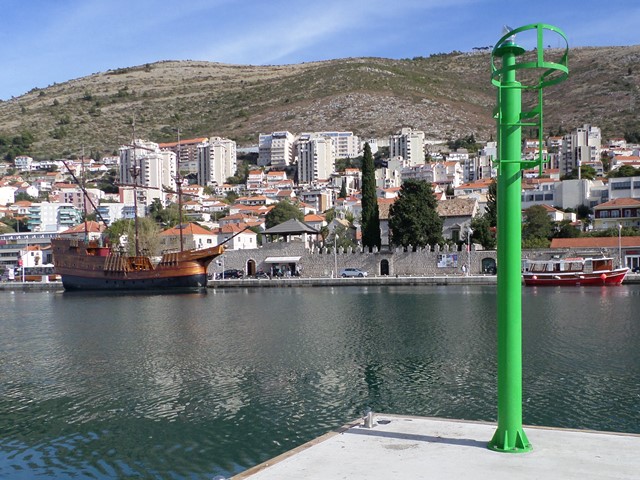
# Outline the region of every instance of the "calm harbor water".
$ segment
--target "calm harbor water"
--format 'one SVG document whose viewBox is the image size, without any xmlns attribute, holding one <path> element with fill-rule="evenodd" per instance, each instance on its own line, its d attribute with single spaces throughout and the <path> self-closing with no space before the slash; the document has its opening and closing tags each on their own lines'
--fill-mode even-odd
<svg viewBox="0 0 640 480">
<path fill-rule="evenodd" d="M 367 407 L 379 412 L 493 421 L 496 417 L 496 305 L 495 286 L 432 286 L 428 287 L 334 287 L 269 289 L 232 289 L 185 295 L 121 295 L 38 292 L 0 292 L 0 478 L 17 479 L 46 478 L 64 479 L 95 478 L 211 479 L 216 476 L 230 476 L 305 442 L 363 414 Z M 524 288 L 524 424 L 529 424 L 640 433 L 640 285 L 603 288 L 596 287 Z"/>
</svg>

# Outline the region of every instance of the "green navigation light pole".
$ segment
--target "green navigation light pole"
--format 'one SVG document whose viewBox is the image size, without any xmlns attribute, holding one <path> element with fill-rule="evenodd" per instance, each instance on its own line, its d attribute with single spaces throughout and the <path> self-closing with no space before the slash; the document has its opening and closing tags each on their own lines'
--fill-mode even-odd
<svg viewBox="0 0 640 480">
<path fill-rule="evenodd" d="M 532 447 L 522 427 L 522 291 L 521 268 L 521 185 L 522 169 L 543 163 L 542 133 L 542 87 L 560 82 L 568 76 L 567 59 L 568 45 L 560 63 L 548 62 L 544 60 L 543 30 L 549 30 L 556 33 L 567 42 L 564 34 L 557 28 L 542 24 L 535 24 L 508 31 L 498 42 L 492 53 L 492 83 L 498 87 L 498 105 L 496 111 L 498 134 L 497 231 L 498 239 L 498 350 L 498 427 L 488 447 L 496 451 L 517 453 L 529 451 Z M 521 156 L 522 126 L 537 126 L 539 139 L 539 158 L 534 161 L 523 161 Z M 537 30 L 537 52 L 530 53 L 536 60 L 517 62 L 517 58 L 525 53 L 525 49 L 515 44 L 515 33 L 533 29 Z M 516 80 L 516 73 L 519 69 L 544 69 L 535 86 L 526 86 Z M 527 89 L 538 90 L 538 105 L 529 111 L 522 112 L 522 91 Z M 501 58 L 500 69 L 495 66 L 494 58 Z"/>
</svg>

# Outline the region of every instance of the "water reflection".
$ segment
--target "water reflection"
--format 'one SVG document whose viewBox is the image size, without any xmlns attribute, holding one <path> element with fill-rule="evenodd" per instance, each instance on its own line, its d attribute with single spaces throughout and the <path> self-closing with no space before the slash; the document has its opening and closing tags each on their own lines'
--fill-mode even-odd
<svg viewBox="0 0 640 480">
<path fill-rule="evenodd" d="M 494 287 L 354 287 L 223 290 L 203 295 L 89 295 L 0 293 L 7 315 L 0 328 L 0 478 L 31 478 L 36 475 L 54 478 L 93 477 L 209 478 L 239 472 L 361 415 L 367 407 L 382 412 L 487 420 L 495 419 L 496 300 Z M 638 286 L 614 288 L 528 288 L 523 291 L 524 421 L 532 424 L 640 432 L 640 414 L 636 406 L 640 390 L 635 374 L 640 368 L 640 327 L 637 321 Z"/>
</svg>

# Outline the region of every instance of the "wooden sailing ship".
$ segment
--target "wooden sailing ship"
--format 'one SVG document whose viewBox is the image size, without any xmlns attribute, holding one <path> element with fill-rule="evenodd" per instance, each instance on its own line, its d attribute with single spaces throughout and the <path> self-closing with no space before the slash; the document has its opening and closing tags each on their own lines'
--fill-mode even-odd
<svg viewBox="0 0 640 480">
<path fill-rule="evenodd" d="M 138 220 L 136 188 L 139 171 L 134 159 L 134 166 L 131 173 L 134 181 L 135 239 L 135 255 L 122 254 L 110 246 L 103 244 L 102 239 L 90 239 L 86 220 L 84 224 L 84 239 L 57 238 L 52 240 L 53 261 L 56 273 L 60 275 L 65 290 L 113 290 L 198 289 L 206 287 L 208 279 L 207 273 L 208 267 L 212 260 L 223 253 L 225 249 L 222 244 L 210 248 L 186 250 L 183 247 L 182 229 L 180 229 L 180 251 L 165 253 L 157 260 L 147 255 L 141 255 L 138 243 Z M 84 186 L 66 164 L 65 165 L 104 224 L 107 225 L 88 195 Z M 180 223 L 182 228 L 181 178 L 177 176 L 177 191 L 179 203 Z"/>
<path fill-rule="evenodd" d="M 224 252 L 224 246 L 220 245 L 200 250 L 187 250 L 163 254 L 158 262 L 154 262 L 151 257 L 143 255 L 128 256 L 117 253 L 107 246 L 101 246 L 99 241 L 57 238 L 52 240 L 52 248 L 56 273 L 60 275 L 65 290 L 140 290 L 163 289 L 199 289 L 207 286 L 207 270 L 211 261 Z"/>
</svg>

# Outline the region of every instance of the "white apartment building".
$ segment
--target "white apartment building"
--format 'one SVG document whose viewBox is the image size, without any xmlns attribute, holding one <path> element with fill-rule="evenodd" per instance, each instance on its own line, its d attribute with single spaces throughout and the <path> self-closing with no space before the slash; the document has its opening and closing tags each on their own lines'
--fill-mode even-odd
<svg viewBox="0 0 640 480">
<path fill-rule="evenodd" d="M 449 185 L 454 188 L 462 184 L 463 170 L 459 162 L 450 161 L 444 162 L 437 162 L 406 167 L 401 170 L 401 177 L 403 182 L 409 179 L 422 180 L 430 183 L 434 183 L 444 187 Z"/>
<path fill-rule="evenodd" d="M 261 170 L 250 170 L 247 177 L 246 186 L 247 191 L 259 191 L 265 187 L 265 173 Z"/>
<path fill-rule="evenodd" d="M 317 136 L 328 137 L 333 140 L 335 152 L 335 158 L 353 158 L 360 155 L 360 142 L 359 137 L 353 134 L 353 132 L 317 132 Z"/>
<path fill-rule="evenodd" d="M 9 186 L 2 186 L 0 189 L 0 205 L 5 206 L 8 204 L 13 204 L 15 201 L 15 192 L 18 190 L 17 187 Z"/>
<path fill-rule="evenodd" d="M 199 145 L 197 156 L 197 164 L 198 162 L 197 174 L 198 184 L 204 186 L 215 186 L 224 184 L 228 178 L 236 174 L 237 166 L 237 161 L 236 142 L 226 138 L 216 137 L 212 137 Z"/>
<path fill-rule="evenodd" d="M 120 182 L 126 185 L 139 185 L 144 188 L 137 188 L 138 205 L 150 206 L 154 199 L 158 199 L 165 205 L 167 193 L 163 191 L 165 187 L 176 191 L 177 159 L 175 152 L 169 151 L 161 151 L 158 144 L 137 139 L 132 146 L 121 146 L 120 151 L 120 164 L 119 168 Z M 138 177 L 134 178 L 134 172 L 138 172 Z"/>
<path fill-rule="evenodd" d="M 584 162 L 594 162 L 600 159 L 601 149 L 601 132 L 599 128 L 586 124 L 582 127 L 577 129 L 563 137 L 562 148 L 562 153 L 559 166 L 562 175 L 567 175 L 575 169 L 579 169 L 580 165 Z"/>
<path fill-rule="evenodd" d="M 387 163 L 387 166 L 380 169 L 376 169 L 375 176 L 376 174 L 376 188 L 383 189 L 392 188 L 401 186 L 402 178 L 401 174 L 402 170 L 409 167 L 409 162 L 400 156 L 396 156 L 389 159 Z"/>
<path fill-rule="evenodd" d="M 133 208 L 133 205 L 128 206 L 124 203 L 104 203 L 97 206 L 97 212 L 100 214 L 97 219 L 99 221 L 103 220 L 107 225 L 111 225 L 115 221 L 130 217 L 127 213 L 127 207 Z"/>
<path fill-rule="evenodd" d="M 287 131 L 275 132 L 269 134 L 259 134 L 259 147 L 258 166 L 262 166 L 271 165 L 275 167 L 285 167 L 291 164 L 294 159 L 294 143 L 295 139 L 294 135 Z"/>
<path fill-rule="evenodd" d="M 572 208 L 574 209 L 581 205 L 584 205 L 592 208 L 595 206 L 608 200 L 608 191 L 602 180 L 597 180 L 573 179 L 556 182 L 554 190 L 554 201 L 553 206 L 562 209 Z"/>
<path fill-rule="evenodd" d="M 410 128 L 402 128 L 398 134 L 389 136 L 389 154 L 390 158 L 400 156 L 409 162 L 411 166 L 422 164 L 425 162 L 425 152 L 424 148 L 425 136 L 424 132 L 420 131 L 415 131 Z"/>
<path fill-rule="evenodd" d="M 328 180 L 334 171 L 335 167 L 336 152 L 333 139 L 319 134 L 301 134 L 296 143 L 298 158 L 298 177 L 299 183 L 313 184 L 319 180 Z"/>
<path fill-rule="evenodd" d="M 65 230 L 74 226 L 81 222 L 82 217 L 81 210 L 71 203 L 55 203 L 44 202 L 40 203 L 33 203 L 29 208 L 28 219 L 27 221 L 30 232 L 57 232 Z"/>
<path fill-rule="evenodd" d="M 627 177 L 609 178 L 608 185 L 608 199 L 611 200 L 623 198 L 631 198 L 640 200 L 640 176 L 636 176 L 632 177 Z"/>
<path fill-rule="evenodd" d="M 16 156 L 14 160 L 14 167 L 19 171 L 31 171 L 33 163 L 33 158 L 26 156 Z"/>
</svg>

